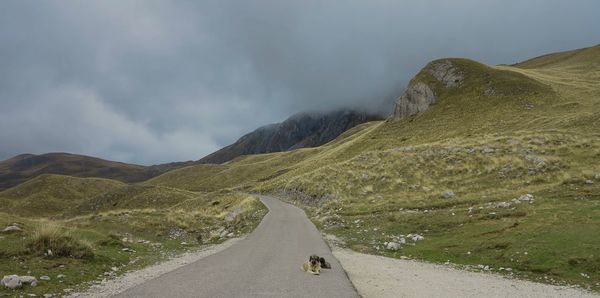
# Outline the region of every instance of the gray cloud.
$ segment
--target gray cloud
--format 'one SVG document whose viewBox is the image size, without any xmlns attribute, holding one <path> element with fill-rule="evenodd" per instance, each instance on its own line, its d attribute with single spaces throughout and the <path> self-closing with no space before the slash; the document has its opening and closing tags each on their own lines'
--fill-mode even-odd
<svg viewBox="0 0 600 298">
<path fill-rule="evenodd" d="M 258 126 L 282 120 L 293 113 L 304 110 L 325 110 L 343 107 L 375 107 L 384 99 L 399 93 L 405 84 L 427 61 L 444 56 L 463 56 L 489 63 L 513 63 L 542 53 L 588 46 L 598 43 L 600 3 L 593 0 L 463 1 L 265 1 L 31 1 L 7 0 L 0 3 L 0 159 L 26 152 L 66 151 L 146 164 L 199 158 Z"/>
</svg>

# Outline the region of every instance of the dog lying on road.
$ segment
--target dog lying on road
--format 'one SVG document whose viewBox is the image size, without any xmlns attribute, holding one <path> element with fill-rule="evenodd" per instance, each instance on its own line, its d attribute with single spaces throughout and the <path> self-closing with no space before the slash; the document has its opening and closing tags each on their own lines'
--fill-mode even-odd
<svg viewBox="0 0 600 298">
<path fill-rule="evenodd" d="M 319 257 L 320 267 L 324 269 L 331 269 L 331 267 L 330 263 L 326 261 L 323 257 Z"/>
<path fill-rule="evenodd" d="M 308 261 L 304 263 L 301 269 L 306 272 L 310 273 L 314 275 L 319 275 L 321 270 L 321 268 L 327 269 L 331 269 L 331 267 L 330 263 L 326 261 L 323 257 L 320 257 L 316 255 L 311 255 Z"/>
<path fill-rule="evenodd" d="M 312 255 L 309 257 L 309 261 L 308 261 L 303 264 L 301 269 L 306 272 L 310 273 L 314 275 L 319 275 L 321 269 L 319 257 L 316 255 Z"/>
</svg>

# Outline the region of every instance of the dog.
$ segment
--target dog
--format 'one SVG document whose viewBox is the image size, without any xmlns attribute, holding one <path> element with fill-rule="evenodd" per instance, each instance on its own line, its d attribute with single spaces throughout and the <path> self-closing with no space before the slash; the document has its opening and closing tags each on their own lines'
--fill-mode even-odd
<svg viewBox="0 0 600 298">
<path fill-rule="evenodd" d="M 331 269 L 331 264 L 324 259 L 323 257 L 319 257 L 320 267 L 324 269 Z"/>
<path fill-rule="evenodd" d="M 315 275 L 319 275 L 321 270 L 321 265 L 319 256 L 315 255 L 310 255 L 309 260 L 302 265 L 301 269 L 306 272 Z"/>
</svg>

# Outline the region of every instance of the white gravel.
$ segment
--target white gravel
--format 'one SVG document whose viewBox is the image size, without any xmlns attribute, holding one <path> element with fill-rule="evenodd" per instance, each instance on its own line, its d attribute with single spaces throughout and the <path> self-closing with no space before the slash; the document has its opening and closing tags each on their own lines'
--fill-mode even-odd
<svg viewBox="0 0 600 298">
<path fill-rule="evenodd" d="M 197 261 L 203 258 L 221 251 L 233 245 L 242 239 L 242 238 L 232 238 L 220 244 L 209 246 L 194 252 L 185 253 L 162 263 L 145 268 L 140 270 L 128 272 L 122 276 L 91 286 L 87 291 L 79 293 L 72 293 L 66 297 L 76 298 L 77 297 L 109 297 L 120 293 L 130 288 L 160 276 L 164 274 L 186 265 Z"/>
<path fill-rule="evenodd" d="M 338 259 L 361 296 L 366 298 L 387 297 L 540 297 L 600 297 L 600 296 L 574 288 L 556 286 L 520 280 L 506 278 L 496 274 L 471 272 L 453 268 L 449 266 L 439 265 L 410 260 L 402 260 L 359 253 L 331 245 L 334 256 Z"/>
</svg>

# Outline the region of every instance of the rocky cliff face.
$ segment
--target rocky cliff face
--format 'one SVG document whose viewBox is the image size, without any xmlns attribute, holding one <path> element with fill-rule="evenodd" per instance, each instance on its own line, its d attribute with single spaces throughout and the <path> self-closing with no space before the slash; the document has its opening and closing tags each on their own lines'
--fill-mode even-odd
<svg viewBox="0 0 600 298">
<path fill-rule="evenodd" d="M 393 117 L 395 119 L 401 119 L 426 111 L 430 106 L 436 102 L 437 96 L 435 90 L 440 87 L 445 88 L 455 88 L 460 86 L 464 78 L 463 74 L 460 71 L 450 60 L 438 60 L 430 63 L 412 80 L 404 93 L 396 101 Z"/>
<path fill-rule="evenodd" d="M 197 163 L 222 163 L 233 159 L 238 156 L 245 155 L 286 151 L 300 148 L 320 146 L 334 139 L 347 130 L 362 123 L 375 120 L 382 120 L 381 116 L 350 110 L 341 110 L 328 113 L 303 113 L 297 114 L 280 123 L 263 126 L 244 136 L 234 143 L 215 152 L 199 160 Z"/>
</svg>

